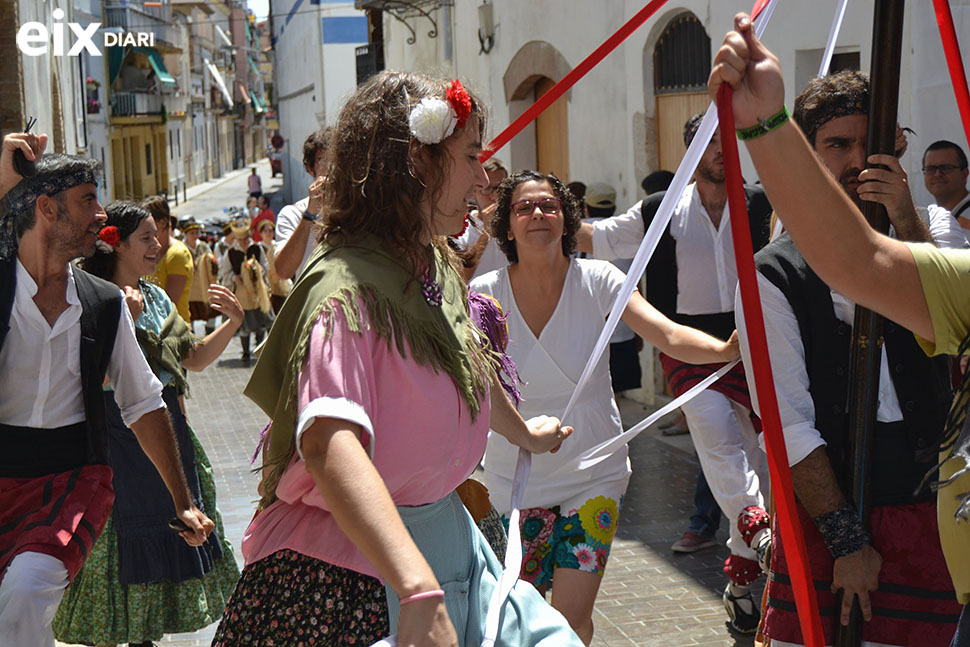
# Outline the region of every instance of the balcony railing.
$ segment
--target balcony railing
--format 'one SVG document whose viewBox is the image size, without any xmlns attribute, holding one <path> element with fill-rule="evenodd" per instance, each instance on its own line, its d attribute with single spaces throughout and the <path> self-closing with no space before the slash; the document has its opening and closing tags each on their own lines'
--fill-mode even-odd
<svg viewBox="0 0 970 647">
<path fill-rule="evenodd" d="M 125 32 L 146 33 L 153 33 L 155 37 L 155 46 L 170 49 L 179 49 L 179 40 L 178 35 L 171 22 L 171 7 L 146 7 L 124 6 L 122 7 L 106 7 L 105 12 L 105 21 L 104 26 L 110 28 L 122 28 Z"/>
<path fill-rule="evenodd" d="M 138 92 L 113 92 L 111 99 L 111 109 L 112 115 L 117 117 L 124 116 L 151 115 L 162 114 L 163 95 Z"/>
</svg>

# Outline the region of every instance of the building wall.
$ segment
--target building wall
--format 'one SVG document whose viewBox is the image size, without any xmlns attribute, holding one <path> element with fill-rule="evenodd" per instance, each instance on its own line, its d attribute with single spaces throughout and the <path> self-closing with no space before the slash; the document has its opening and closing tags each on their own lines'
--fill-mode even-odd
<svg viewBox="0 0 970 647">
<path fill-rule="evenodd" d="M 366 36 L 358 39 L 360 21 L 365 21 L 363 12 L 353 9 L 352 3 L 323 0 L 315 4 L 303 0 L 273 0 L 272 38 L 274 46 L 275 71 L 273 93 L 279 113 L 280 133 L 286 143 L 281 151 L 284 176 L 283 196 L 286 202 L 294 202 L 306 196 L 312 179 L 302 166 L 302 145 L 308 135 L 324 126 L 335 122 L 340 106 L 356 87 L 356 67 L 354 48 L 366 42 Z M 330 39 L 324 39 L 325 29 Z"/>
</svg>

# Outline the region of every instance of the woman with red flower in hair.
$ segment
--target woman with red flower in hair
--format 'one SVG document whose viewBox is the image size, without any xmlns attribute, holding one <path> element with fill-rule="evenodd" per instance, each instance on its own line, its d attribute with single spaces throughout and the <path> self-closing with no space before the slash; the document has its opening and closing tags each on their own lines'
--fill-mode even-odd
<svg viewBox="0 0 970 647">
<path fill-rule="evenodd" d="M 150 366 L 161 383 L 188 486 L 196 506 L 207 511 L 217 528 L 201 546 L 188 546 L 169 525 L 172 518 L 172 500 L 164 484 L 125 423 L 110 391 L 104 391 L 110 462 L 116 494 L 113 513 L 83 566 L 68 588 L 54 619 L 54 635 L 65 643 L 150 645 L 165 634 L 194 631 L 217 620 L 239 573 L 215 503 L 214 483 L 208 459 L 180 408 L 178 395 L 187 391 L 185 369 L 200 371 L 219 356 L 241 324 L 244 312 L 235 296 L 223 286 L 210 286 L 208 295 L 211 306 L 228 320 L 202 340 L 195 337 L 163 289 L 142 278 L 152 274 L 161 254 L 155 222 L 148 211 L 133 203 L 115 202 L 106 206 L 107 225 L 101 230 L 95 255 L 82 261 L 83 269 L 122 288 L 134 322 L 137 340 Z"/>
</svg>

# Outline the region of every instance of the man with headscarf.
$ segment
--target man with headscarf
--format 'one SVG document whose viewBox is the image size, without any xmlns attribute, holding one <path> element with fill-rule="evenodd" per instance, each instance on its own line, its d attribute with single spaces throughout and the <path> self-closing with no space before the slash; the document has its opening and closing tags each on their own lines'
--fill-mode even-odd
<svg viewBox="0 0 970 647">
<path fill-rule="evenodd" d="M 939 543 L 933 492 L 917 491 L 924 476 L 936 464 L 936 451 L 952 398 L 947 358 L 928 359 L 912 335 L 891 321 L 885 320 L 870 478 L 870 532 L 866 531 L 848 500 L 847 463 L 852 441 L 848 423 L 851 332 L 856 305 L 824 283 L 809 267 L 786 233 L 756 255 L 759 286 L 775 385 L 794 486 L 828 645 L 843 609 L 836 607 L 835 592 L 842 588 L 847 605 L 857 594 L 865 615 L 872 618 L 864 630 L 865 644 L 947 646 L 960 612 Z M 865 169 L 870 88 L 867 75 L 852 70 L 812 80 L 795 100 L 793 116 L 826 169 L 861 210 L 864 200 L 884 204 L 897 239 L 932 242 L 941 247 L 963 247 L 965 243 L 957 225 L 934 219 L 929 227 L 919 218 L 907 185 L 905 172 L 894 155 L 874 155 L 867 161 L 885 167 Z M 800 644 L 802 640 L 780 534 L 775 533 L 764 628 L 774 645 Z M 736 304 L 744 362 L 751 366 L 740 302 Z M 896 148 L 899 155 L 906 148 L 900 132 Z"/>
<path fill-rule="evenodd" d="M 107 431 L 105 425 L 104 379 L 113 387 L 113 397 L 146 454 L 151 458 L 172 494 L 176 516 L 188 529 L 181 534 L 189 544 L 200 545 L 214 526 L 194 505 L 188 490 L 158 382 L 139 349 L 126 301 L 136 297 L 71 266 L 72 259 L 93 254 L 106 216 L 96 194 L 100 162 L 70 155 L 51 154 L 41 157 L 46 136 L 7 135 L 0 154 L 0 186 L 4 191 L 0 205 L 0 432 L 5 448 L 0 454 L 0 646 L 53 646 L 50 622 L 69 581 L 77 573 L 110 514 L 113 498 L 112 473 L 107 464 Z M 36 161 L 36 173 L 22 180 L 12 164 L 17 148 Z"/>
<path fill-rule="evenodd" d="M 755 633 L 761 615 L 750 586 L 761 574 L 758 549 L 767 545 L 769 530 L 760 483 L 768 481 L 765 457 L 757 443 L 758 422 L 751 417 L 751 404 L 743 371 L 740 365 L 682 407 L 701 466 L 717 504 L 729 519 L 730 535 L 727 545 L 731 552 L 723 569 L 729 580 L 722 596 L 731 627 L 742 634 Z M 727 340 L 734 330 L 734 296 L 737 280 L 730 221 L 725 207 L 727 196 L 719 130 L 715 132 L 703 155 L 691 182 L 677 201 L 670 224 L 661 237 L 646 272 L 646 298 L 668 318 Z M 645 232 L 655 216 L 666 192 L 655 192 L 625 213 L 582 226 L 577 247 L 602 260 L 634 257 Z M 753 248 L 758 250 L 768 242 L 768 224 L 771 208 L 760 186 L 745 186 Z M 689 365 L 660 354 L 665 376 L 676 397 L 721 367 Z M 688 553 L 710 539 L 688 532 L 671 548 Z M 698 113 L 685 122 L 684 141 L 689 148 L 704 116 Z"/>
</svg>

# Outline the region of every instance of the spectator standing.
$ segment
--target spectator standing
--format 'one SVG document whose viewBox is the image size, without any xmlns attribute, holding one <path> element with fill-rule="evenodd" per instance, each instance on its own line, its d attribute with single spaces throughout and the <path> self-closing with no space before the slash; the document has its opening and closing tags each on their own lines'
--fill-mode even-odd
<svg viewBox="0 0 970 647">
<path fill-rule="evenodd" d="M 933 142 L 926 150 L 923 156 L 922 168 L 925 186 L 937 202 L 929 206 L 930 216 L 934 216 L 934 210 L 944 209 L 950 212 L 964 230 L 970 230 L 970 193 L 966 186 L 969 173 L 967 156 L 960 146 L 947 140 Z"/>
<path fill-rule="evenodd" d="M 308 197 L 290 205 L 283 207 L 278 215 L 276 225 L 276 272 L 281 279 L 298 279 L 317 243 L 313 230 L 314 225 L 323 208 L 323 192 L 330 162 L 329 147 L 332 135 L 332 128 L 328 127 L 309 135 L 303 146 L 303 159 L 304 167 L 314 180 L 310 187 Z"/>
<path fill-rule="evenodd" d="M 262 185 L 261 178 L 257 173 L 256 167 L 252 167 L 252 173 L 248 178 L 249 196 L 257 198 L 262 195 Z"/>
<path fill-rule="evenodd" d="M 470 280 L 486 273 L 507 266 L 507 261 L 498 244 L 490 238 L 488 221 L 494 213 L 498 186 L 508 175 L 508 169 L 501 160 L 493 156 L 483 164 L 489 180 L 488 186 L 474 189 L 476 207 L 467 214 L 465 228 L 462 234 L 455 239 L 465 265 L 465 277 Z"/>
</svg>

